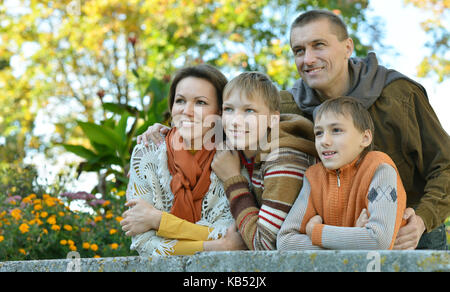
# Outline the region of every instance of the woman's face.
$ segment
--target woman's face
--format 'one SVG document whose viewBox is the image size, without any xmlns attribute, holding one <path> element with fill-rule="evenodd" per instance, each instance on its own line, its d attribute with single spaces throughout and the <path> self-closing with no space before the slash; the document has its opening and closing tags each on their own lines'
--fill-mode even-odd
<svg viewBox="0 0 450 292">
<path fill-rule="evenodd" d="M 179 134 L 187 146 L 191 149 L 200 150 L 203 144 L 203 138 L 207 132 L 213 129 L 214 125 L 213 121 L 217 118 L 220 113 L 216 91 L 212 83 L 205 79 L 194 77 L 186 77 L 179 81 L 176 87 L 174 101 L 171 112 L 173 122 L 173 126 L 177 128 Z"/>
</svg>

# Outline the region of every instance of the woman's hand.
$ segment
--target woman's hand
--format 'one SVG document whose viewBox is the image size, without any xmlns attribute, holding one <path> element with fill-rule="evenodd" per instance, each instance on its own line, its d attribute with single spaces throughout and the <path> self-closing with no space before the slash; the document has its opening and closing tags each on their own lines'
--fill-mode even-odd
<svg viewBox="0 0 450 292">
<path fill-rule="evenodd" d="M 323 221 L 320 215 L 315 215 L 317 216 L 312 217 L 309 221 L 306 226 L 306 234 L 311 238 L 314 226 L 317 224 L 322 224 Z"/>
<path fill-rule="evenodd" d="M 121 215 L 124 219 L 120 223 L 124 232 L 126 232 L 125 235 L 130 236 L 134 236 L 146 232 L 150 230 L 158 230 L 161 220 L 162 212 L 153 207 L 152 205 L 144 200 L 140 199 L 134 199 L 127 202 L 125 206 L 132 207 Z"/>
<path fill-rule="evenodd" d="M 237 151 L 231 150 L 217 150 L 214 158 L 212 162 L 211 167 L 214 172 L 223 183 L 228 179 L 234 176 L 240 175 L 240 168 L 241 168 L 239 156 Z"/>
<path fill-rule="evenodd" d="M 204 241 L 204 251 L 218 251 L 241 250 L 246 250 L 247 247 L 240 234 L 237 230 L 235 224 L 232 224 L 227 230 L 226 235 L 222 238 L 216 240 L 208 241 Z"/>
<path fill-rule="evenodd" d="M 138 136 L 137 137 L 137 144 L 143 143 L 146 147 L 148 144 L 149 138 L 155 145 L 159 146 L 164 140 L 164 138 L 167 134 L 170 129 L 170 128 L 164 125 L 157 123 L 156 123 L 151 126 L 142 134 Z"/>
</svg>

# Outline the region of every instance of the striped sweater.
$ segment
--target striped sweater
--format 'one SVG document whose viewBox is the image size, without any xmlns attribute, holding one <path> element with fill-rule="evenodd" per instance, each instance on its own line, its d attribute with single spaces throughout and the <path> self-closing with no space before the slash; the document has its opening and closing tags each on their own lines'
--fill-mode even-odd
<svg viewBox="0 0 450 292">
<path fill-rule="evenodd" d="M 230 209 L 240 233 L 248 248 L 252 250 L 276 250 L 276 240 L 278 232 L 284 220 L 302 187 L 304 173 L 308 167 L 316 162 L 316 153 L 313 141 L 312 123 L 301 116 L 291 115 L 281 115 L 278 139 L 272 139 L 269 143 L 278 147 L 271 147 L 270 151 L 259 153 L 249 161 L 242 160 L 243 167 L 249 172 L 250 181 L 243 175 L 233 177 L 224 182 L 224 188 L 230 203 Z"/>
<path fill-rule="evenodd" d="M 302 190 L 279 232 L 277 243 L 278 250 L 286 250 L 319 249 L 323 248 L 332 249 L 391 249 L 402 222 L 402 218 L 406 203 L 406 194 L 395 165 L 388 155 L 377 151 L 370 152 L 357 164 L 358 159 L 338 170 L 327 170 L 321 162 L 307 170 Z M 321 215 L 324 224 L 315 224 L 310 238 L 306 233 L 306 225 L 314 215 Z M 364 207 L 368 212 L 368 223 L 363 227 L 354 227 L 361 212 Z"/>
</svg>

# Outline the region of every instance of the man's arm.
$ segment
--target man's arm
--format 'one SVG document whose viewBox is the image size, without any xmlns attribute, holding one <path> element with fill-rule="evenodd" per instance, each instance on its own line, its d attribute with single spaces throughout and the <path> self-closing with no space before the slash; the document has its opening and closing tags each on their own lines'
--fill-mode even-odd
<svg viewBox="0 0 450 292">
<path fill-rule="evenodd" d="M 415 211 L 416 215 L 421 217 L 428 233 L 429 232 L 444 222 L 446 218 L 450 216 L 450 137 L 442 127 L 427 98 L 422 91 L 418 91 L 413 96 L 413 106 L 410 110 L 410 115 L 408 121 L 408 134 L 412 154 L 416 151 L 415 160 L 417 168 L 425 179 L 426 183 L 424 190 L 424 194 L 419 203 Z M 417 146 L 414 140 L 420 138 L 421 143 Z"/>
</svg>

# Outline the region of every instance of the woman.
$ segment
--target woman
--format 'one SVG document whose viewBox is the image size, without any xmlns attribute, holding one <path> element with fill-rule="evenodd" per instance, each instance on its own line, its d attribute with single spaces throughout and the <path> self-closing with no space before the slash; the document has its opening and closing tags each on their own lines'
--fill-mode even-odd
<svg viewBox="0 0 450 292">
<path fill-rule="evenodd" d="M 222 103 L 222 92 L 227 80 L 221 72 L 209 65 L 200 65 L 182 69 L 176 74 L 170 88 L 169 105 L 174 126 L 161 144 L 137 144 L 133 151 L 130 166 L 130 179 L 127 190 L 127 206 L 132 208 L 123 213 L 122 228 L 128 235 L 133 236 L 131 248 L 137 250 L 141 256 L 164 255 L 172 254 L 181 255 L 193 254 L 198 251 L 244 249 L 245 245 L 236 230 L 227 199 L 221 182 L 211 170 L 211 164 L 215 154 L 213 135 L 208 144 L 203 142 L 208 134 L 214 131 L 210 117 L 220 118 Z"/>
</svg>

